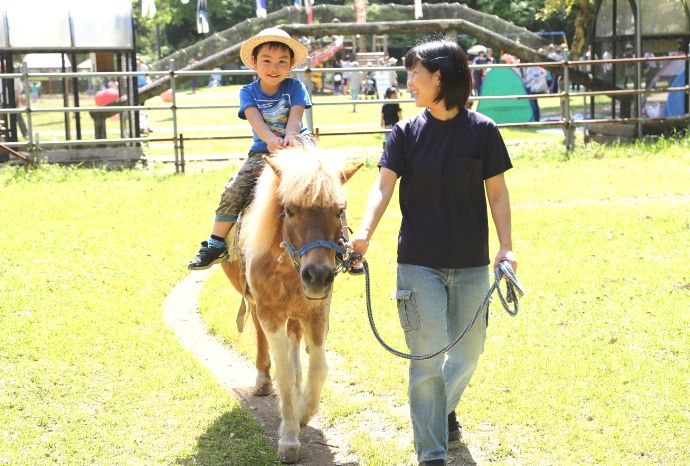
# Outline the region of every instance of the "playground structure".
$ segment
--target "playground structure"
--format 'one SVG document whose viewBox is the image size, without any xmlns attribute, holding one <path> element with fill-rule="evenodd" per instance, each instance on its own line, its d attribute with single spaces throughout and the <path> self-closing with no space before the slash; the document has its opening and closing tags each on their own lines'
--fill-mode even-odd
<svg viewBox="0 0 690 466">
<path fill-rule="evenodd" d="M 679 56 L 688 54 L 690 39 L 690 9 L 686 0 L 655 1 L 651 0 L 597 0 L 595 7 L 596 16 L 589 26 L 590 33 L 589 58 L 619 58 L 648 57 L 648 61 L 627 61 L 592 67 L 591 71 L 594 76 L 607 83 L 609 88 L 626 90 L 630 84 L 636 89 L 661 87 L 656 84 L 674 87 L 688 86 L 688 62 L 677 62 L 653 61 L 652 58 L 673 55 Z M 619 115 L 625 118 L 633 117 L 638 120 L 614 127 L 610 125 L 592 126 L 589 130 L 594 134 L 600 134 L 602 140 L 608 137 L 640 137 L 646 134 L 654 134 L 667 129 L 668 124 L 662 122 L 658 125 L 641 124 L 639 119 L 645 117 L 678 117 L 690 113 L 690 101 L 686 93 L 672 92 L 667 95 L 656 94 L 648 96 L 638 93 L 613 98 L 610 105 L 610 116 L 615 119 Z M 590 118 L 600 111 L 593 97 L 590 102 Z M 687 123 L 680 121 L 676 128 L 687 127 Z M 671 113 L 665 112 L 668 107 L 676 110 Z M 675 71 L 671 76 L 668 68 Z"/>
<path fill-rule="evenodd" d="M 6 73 L 2 80 L 2 92 L 0 102 L 7 110 L 0 115 L 0 141 L 18 141 L 20 132 L 26 136 L 31 151 L 33 143 L 33 130 L 30 114 L 46 110 L 31 108 L 32 87 L 27 78 L 28 68 L 17 69 L 23 55 L 28 54 L 28 63 L 38 62 L 31 71 L 37 68 L 47 71 L 40 79 L 49 79 L 49 86 L 56 77 L 61 85 L 64 110 L 80 107 L 77 54 L 90 53 L 98 71 L 105 72 L 131 71 L 135 69 L 135 40 L 132 25 L 131 4 L 130 0 L 96 0 L 85 2 L 78 8 L 49 0 L 32 0 L 31 9 L 20 2 L 5 2 L 0 9 L 0 73 Z M 93 157 L 102 158 L 104 153 L 111 152 L 107 157 L 130 160 L 140 159 L 141 153 L 138 144 L 130 144 L 87 155 L 84 151 L 77 157 L 81 160 L 88 160 Z M 120 113 L 120 132 L 122 137 L 138 137 L 138 112 L 131 109 Z M 126 103 L 138 102 L 136 81 L 133 76 L 118 77 L 117 86 Z M 42 156 L 50 161 L 73 160 L 71 150 L 47 151 Z M 72 136 L 72 122 L 69 111 L 64 112 L 65 139 L 69 141 Z M 74 111 L 74 122 L 77 140 L 82 140 L 81 117 L 80 111 Z M 26 123 L 22 112 L 16 110 L 25 103 Z M 58 66 L 61 73 L 51 73 Z M 36 15 L 34 10 L 40 10 L 42 14 Z M 109 14 L 102 14 L 105 8 Z M 7 156 L 4 151 L 0 157 Z M 70 96 L 73 104 L 70 108 Z"/>
</svg>

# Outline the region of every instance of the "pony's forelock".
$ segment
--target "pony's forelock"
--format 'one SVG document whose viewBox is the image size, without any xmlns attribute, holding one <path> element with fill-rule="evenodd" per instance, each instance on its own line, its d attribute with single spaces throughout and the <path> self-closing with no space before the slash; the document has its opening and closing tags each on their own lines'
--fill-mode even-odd
<svg viewBox="0 0 690 466">
<path fill-rule="evenodd" d="M 282 150 L 272 161 L 281 172 L 278 176 L 271 167 L 266 166 L 256 185 L 254 199 L 243 219 L 241 233 L 247 260 L 259 257 L 269 252 L 278 233 L 280 221 L 279 216 L 282 206 L 291 205 L 305 208 L 312 207 L 345 206 L 345 195 L 341 180 L 342 172 L 342 161 L 338 158 L 327 158 L 318 153 L 318 149 L 306 148 Z"/>
</svg>

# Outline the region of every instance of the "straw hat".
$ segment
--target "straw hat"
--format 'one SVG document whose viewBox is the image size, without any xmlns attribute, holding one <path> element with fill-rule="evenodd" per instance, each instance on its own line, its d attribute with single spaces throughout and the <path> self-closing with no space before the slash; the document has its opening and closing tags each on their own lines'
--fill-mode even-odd
<svg viewBox="0 0 690 466">
<path fill-rule="evenodd" d="M 268 28 L 261 31 L 257 34 L 244 42 L 241 48 L 240 54 L 242 62 L 249 67 L 255 69 L 251 64 L 252 51 L 258 46 L 267 42 L 278 42 L 286 45 L 293 51 L 295 62 L 291 69 L 303 63 L 307 56 L 307 48 L 297 40 L 290 37 L 288 33 L 278 28 Z"/>
</svg>

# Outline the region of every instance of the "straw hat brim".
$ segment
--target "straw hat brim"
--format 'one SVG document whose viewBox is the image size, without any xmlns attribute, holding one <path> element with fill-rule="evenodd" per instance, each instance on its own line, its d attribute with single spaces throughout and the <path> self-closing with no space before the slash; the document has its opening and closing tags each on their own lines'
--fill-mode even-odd
<svg viewBox="0 0 690 466">
<path fill-rule="evenodd" d="M 292 38 L 275 35 L 262 35 L 253 37 L 245 41 L 241 48 L 240 56 L 243 63 L 250 68 L 255 69 L 251 62 L 252 53 L 255 48 L 263 43 L 272 42 L 278 42 L 286 45 L 293 51 L 295 63 L 291 68 L 292 69 L 302 64 L 305 60 L 308 54 L 307 48 L 297 40 Z"/>
</svg>

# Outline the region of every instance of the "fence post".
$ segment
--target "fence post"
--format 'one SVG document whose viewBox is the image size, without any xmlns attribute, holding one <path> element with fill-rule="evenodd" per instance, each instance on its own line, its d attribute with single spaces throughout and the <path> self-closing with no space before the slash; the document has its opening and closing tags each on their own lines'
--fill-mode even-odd
<svg viewBox="0 0 690 466">
<path fill-rule="evenodd" d="M 570 86 L 569 75 L 569 65 L 568 61 L 569 55 L 569 50 L 564 50 L 563 55 L 563 79 L 564 93 L 562 109 L 564 113 L 563 117 L 564 121 L 564 129 L 566 148 L 567 152 L 573 150 L 575 136 L 574 131 L 574 127 L 570 110 L 569 99 L 569 90 Z"/>
<path fill-rule="evenodd" d="M 33 127 L 32 123 L 31 100 L 31 90 L 28 79 L 28 66 L 26 60 L 22 64 L 22 83 L 24 88 L 25 102 L 27 116 L 28 148 L 30 153 L 32 151 L 33 143 Z"/>
<path fill-rule="evenodd" d="M 185 172 L 185 166 L 184 145 L 184 138 L 183 133 L 180 133 L 179 138 L 180 158 L 180 165 L 182 174 L 186 173 Z"/>
<path fill-rule="evenodd" d="M 172 112 L 173 128 L 174 156 L 175 154 L 175 172 L 179 174 L 180 172 L 179 154 L 178 137 L 177 117 L 176 96 L 175 69 L 174 59 L 169 59 L 169 68 L 171 87 L 172 103 L 171 108 Z"/>
</svg>

